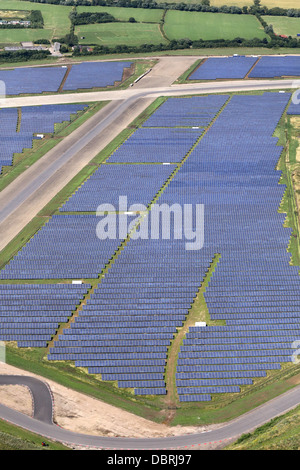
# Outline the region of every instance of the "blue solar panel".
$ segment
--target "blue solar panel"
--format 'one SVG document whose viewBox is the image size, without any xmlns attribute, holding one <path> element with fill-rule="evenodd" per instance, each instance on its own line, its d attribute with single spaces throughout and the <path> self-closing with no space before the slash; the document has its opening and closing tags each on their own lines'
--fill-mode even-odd
<svg viewBox="0 0 300 470">
<path fill-rule="evenodd" d="M 236 57 L 227 57 L 209 58 L 202 62 L 198 68 L 190 75 L 189 80 L 204 80 L 227 79 L 241 79 L 245 77 L 250 70 L 254 65 L 258 59 L 257 57 L 247 57 L 240 56 Z"/>
<path fill-rule="evenodd" d="M 209 327 L 191 327 L 181 347 L 176 373 L 177 387 L 180 401 L 210 400 L 213 393 L 237 393 L 241 386 L 250 385 L 255 378 L 266 376 L 266 371 L 280 369 L 280 364 L 290 362 L 293 351 L 292 342 L 300 336 L 298 321 L 300 314 L 298 268 L 290 265 L 290 255 L 287 251 L 292 230 L 284 227 L 285 214 L 278 212 L 286 187 L 280 183 L 280 173 L 275 169 L 282 150 L 273 134 L 290 98 L 290 94 L 266 93 L 260 95 L 221 97 L 217 101 L 197 97 L 195 101 L 183 101 L 177 115 L 171 120 L 175 99 L 163 106 L 111 156 L 124 161 L 153 161 L 156 165 L 144 165 L 134 171 L 138 181 L 145 175 L 145 184 L 141 183 L 140 194 L 144 201 L 150 201 L 158 187 L 175 167 L 166 170 L 158 163 L 167 157 L 171 161 L 182 161 L 191 152 L 159 197 L 159 204 L 204 204 L 205 238 L 201 250 L 186 250 L 185 240 L 171 234 L 170 239 L 131 237 L 79 311 L 78 315 L 50 349 L 49 360 L 73 360 L 76 367 L 87 367 L 90 373 L 103 374 L 103 380 L 116 380 L 121 387 L 134 388 L 134 394 L 165 394 L 166 390 L 162 383 L 167 359 L 167 349 L 178 328 L 182 326 L 216 253 L 222 254 L 206 287 L 204 296 L 212 319 L 226 319 L 226 325 Z M 19 279 L 97 278 L 120 244 L 120 240 L 96 241 L 95 232 L 98 220 L 95 214 L 61 214 L 53 217 L 1 272 L 1 279 Z M 0 308 L 0 331 L 4 338 L 14 336 L 19 341 L 27 341 L 22 332 L 31 335 L 37 322 L 25 321 L 19 329 L 19 321 L 7 322 L 6 308 L 29 319 L 37 312 L 42 318 L 35 341 L 47 342 L 51 337 L 56 318 L 70 310 L 80 298 L 45 292 L 43 296 L 29 289 L 12 297 L 3 292 L 3 302 Z M 113 191 L 113 180 L 103 190 L 115 202 L 119 188 L 127 190 L 130 197 L 136 197 L 129 181 L 131 165 L 125 165 L 126 181 L 122 181 L 122 166 L 108 163 L 97 170 L 97 177 L 105 166 L 111 179 L 116 175 L 117 187 Z M 176 128 L 176 125 L 193 124 L 193 118 L 212 119 L 227 100 L 226 106 L 204 135 L 201 129 Z M 76 211 L 95 208 L 84 194 L 86 188 L 91 195 L 95 189 L 90 178 L 76 194 L 81 195 L 73 207 Z M 140 231 L 149 234 L 156 226 L 149 216 L 141 222 Z M 65 206 L 76 200 L 74 195 Z M 203 138 L 194 146 L 200 134 Z M 191 219 L 194 228 L 197 219 Z"/>
<path fill-rule="evenodd" d="M 27 148 L 32 148 L 34 137 L 33 133 L 53 133 L 55 124 L 65 121 L 70 121 L 71 115 L 83 110 L 87 105 L 75 104 L 77 105 L 56 105 L 32 106 L 22 107 L 19 115 L 17 108 L 7 109 L 0 109 L 0 166 L 11 166 L 13 163 L 13 157 L 15 153 L 21 153 Z"/>
<path fill-rule="evenodd" d="M 115 82 L 122 80 L 124 69 L 129 68 L 132 64 L 132 62 L 125 61 L 127 62 L 89 62 L 72 65 L 71 71 L 70 72 L 63 87 L 64 91 L 70 90 L 85 89 L 113 86 Z"/>
<path fill-rule="evenodd" d="M 90 288 L 89 284 L 78 285 L 68 284 L 59 284 L 61 285 L 49 284 L 45 285 L 39 284 L 5 284 L 0 287 L 2 306 L 4 309 L 0 311 L 0 341 L 18 341 L 18 347 L 46 347 L 48 343 L 56 332 L 60 323 L 67 322 L 71 316 L 73 311 Z M 37 311 L 31 312 L 28 306 L 31 302 L 31 295 L 33 304 L 38 304 Z M 16 296 L 18 298 L 16 310 L 14 307 Z M 25 305 L 26 308 L 25 312 L 19 308 Z M 69 297 L 67 301 L 62 296 Z M 62 313 L 59 316 L 58 307 Z M 57 308 L 52 308 L 54 303 Z"/>
<path fill-rule="evenodd" d="M 288 76 L 293 77 L 300 77 L 300 56 L 264 56 L 260 58 L 258 63 L 250 73 L 249 76 L 251 78 L 271 78 Z"/>
<path fill-rule="evenodd" d="M 11 70 L 0 70 L 0 80 L 5 81 L 6 93 L 8 95 L 31 94 L 47 92 L 57 92 L 66 73 L 66 67 L 21 67 Z"/>
</svg>

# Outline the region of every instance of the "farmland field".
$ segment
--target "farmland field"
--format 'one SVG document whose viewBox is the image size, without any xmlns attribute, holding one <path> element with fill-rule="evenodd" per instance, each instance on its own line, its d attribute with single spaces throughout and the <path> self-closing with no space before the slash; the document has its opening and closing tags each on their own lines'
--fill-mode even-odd
<svg viewBox="0 0 300 470">
<path fill-rule="evenodd" d="M 264 19 L 269 25 L 273 25 L 273 27 L 275 34 L 280 34 L 290 36 L 297 36 L 297 34 L 300 34 L 300 18 L 281 17 L 271 16 L 264 16 Z"/>
<path fill-rule="evenodd" d="M 164 29 L 166 35 L 170 40 L 175 39 L 181 39 L 188 38 L 192 40 L 233 39 L 236 37 L 242 37 L 248 39 L 256 37 L 261 39 L 269 37 L 264 32 L 258 20 L 254 16 L 205 13 L 186 12 L 176 11 L 168 11 L 166 15 Z"/>
<path fill-rule="evenodd" d="M 269 8 L 277 7 L 286 8 L 299 8 L 299 0 L 263 0 L 261 3 Z M 228 4 L 238 6 L 243 7 L 241 6 L 248 5 L 248 6 L 253 5 L 253 0 L 233 0 L 227 3 Z M 224 0 L 211 0 L 211 5 L 216 6 L 221 6 L 225 4 Z M 192 1 L 189 3 L 193 3 Z"/>
<path fill-rule="evenodd" d="M 15 29 L 10 29 L 0 29 L 0 43 L 6 44 L 8 43 L 12 44 L 29 41 L 33 41 L 41 39 L 46 39 L 50 40 L 52 37 L 52 30 L 48 29 L 29 29 L 25 28 Z"/>
<path fill-rule="evenodd" d="M 75 32 L 78 36 L 81 44 L 98 44 L 112 47 L 117 45 L 124 44 L 131 46 L 140 45 L 145 43 L 154 44 L 165 43 L 167 42 L 162 35 L 159 29 L 159 24 L 126 23 L 108 23 L 102 24 L 84 25 L 76 27 Z M 84 36 L 84 40 L 80 38 Z"/>
<path fill-rule="evenodd" d="M 288 8 L 299 8 L 299 0 L 263 0 L 261 3 L 269 8 L 278 7 L 290 9 Z M 220 7 L 226 4 L 232 6 L 237 6 L 242 7 L 246 5 L 249 6 L 253 5 L 253 0 L 232 0 L 227 2 L 224 0 L 210 0 L 211 6 L 216 6 Z M 191 0 L 185 0 L 184 3 L 191 4 L 200 3 L 199 1 Z M 166 3 L 181 3 L 181 0 L 166 0 Z"/>
<path fill-rule="evenodd" d="M 27 18 L 29 13 L 27 12 L 29 11 L 11 10 L 0 10 L 0 18 L 5 19 L 16 19 L 14 18 L 22 19 Z"/>
<path fill-rule="evenodd" d="M 40 10 L 44 19 L 44 30 L 35 30 L 38 34 L 37 35 L 31 30 L 27 36 L 19 36 L 15 40 L 16 30 L 8 30 L 6 38 L 9 40 L 7 42 L 15 43 L 21 40 L 30 40 L 41 38 L 46 38 L 59 37 L 63 36 L 69 32 L 70 25 L 70 21 L 68 16 L 72 7 L 47 4 L 37 4 L 25 1 L 11 0 L 0 0 L 0 9 L 21 10 L 26 10 L 30 11 L 36 9 Z M 0 36 L 0 42 L 2 42 L 2 36 Z M 41 34 L 44 31 L 44 35 Z M 22 39 L 18 38 L 22 37 Z"/>
<path fill-rule="evenodd" d="M 112 15 L 117 19 L 121 21 L 128 21 L 130 17 L 134 17 L 137 22 L 155 23 L 159 23 L 161 19 L 163 14 L 163 10 L 158 9 L 158 10 L 151 9 L 133 8 L 111 7 L 92 7 L 80 6 L 76 9 L 79 14 L 85 12 L 104 12 L 108 13 Z"/>
</svg>

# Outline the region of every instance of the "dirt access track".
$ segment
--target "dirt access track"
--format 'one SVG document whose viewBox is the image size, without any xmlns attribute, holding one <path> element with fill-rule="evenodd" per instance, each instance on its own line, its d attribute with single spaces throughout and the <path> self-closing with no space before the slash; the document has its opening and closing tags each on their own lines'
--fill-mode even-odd
<svg viewBox="0 0 300 470">
<path fill-rule="evenodd" d="M 121 437 L 142 438 L 165 437 L 185 435 L 203 431 L 215 428 L 219 426 L 203 427 L 185 427 L 177 426 L 172 428 L 165 425 L 152 422 L 88 396 L 72 390 L 56 383 L 52 381 L 31 373 L 25 372 L 17 368 L 0 362 L 0 375 L 22 375 L 36 378 L 48 383 L 52 393 L 54 405 L 54 421 L 63 428 L 75 432 L 92 435 L 111 437 Z M 22 386 L 18 385 L 2 385 L 0 388 L 0 403 L 24 414 L 32 417 L 33 409 L 33 405 L 31 396 L 29 390 Z"/>
</svg>

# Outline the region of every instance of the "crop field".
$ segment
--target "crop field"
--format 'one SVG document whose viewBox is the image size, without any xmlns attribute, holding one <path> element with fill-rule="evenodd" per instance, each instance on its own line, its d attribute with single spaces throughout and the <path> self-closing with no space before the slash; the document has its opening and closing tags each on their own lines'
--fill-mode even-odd
<svg viewBox="0 0 300 470">
<path fill-rule="evenodd" d="M 300 18 L 279 17 L 275 16 L 264 16 L 264 20 L 270 25 L 273 25 L 273 29 L 275 34 L 280 35 L 294 36 L 295 38 L 299 33 L 300 35 Z"/>
<path fill-rule="evenodd" d="M 32 40 L 42 38 L 50 39 L 56 37 L 61 37 L 68 33 L 70 29 L 70 25 L 69 14 L 72 7 L 47 4 L 37 4 L 25 1 L 11 0 L 0 0 L 0 9 L 17 10 L 28 10 L 30 11 L 36 9 L 40 10 L 44 19 L 44 29 L 39 29 L 27 31 L 20 31 L 15 29 L 7 30 L 3 35 L 4 31 L 0 31 L 0 43 L 6 42 L 9 43 L 14 43 L 22 41 Z"/>
<path fill-rule="evenodd" d="M 167 43 L 167 42 L 160 32 L 159 25 L 150 23 L 149 24 L 143 23 L 108 23 L 104 24 L 97 24 L 76 26 L 75 31 L 79 38 L 81 44 L 95 44 L 109 46 L 113 47 L 117 45 L 124 44 L 131 46 L 140 45 L 146 43 L 152 44 Z"/>
<path fill-rule="evenodd" d="M 3 19 L 13 19 L 17 18 L 20 19 L 24 19 L 28 17 L 29 12 L 25 10 L 26 11 L 14 10 L 0 10 L 0 18 Z"/>
<path fill-rule="evenodd" d="M 207 13 L 172 11 L 168 11 L 165 18 L 164 31 L 169 40 L 176 39 L 181 39 L 188 38 L 192 40 L 203 39 L 203 40 L 222 39 L 233 39 L 237 37 L 242 37 L 246 39 L 257 37 L 261 39 L 269 37 L 264 32 L 262 27 L 256 18 L 252 16 L 242 15 L 235 15 Z"/>
</svg>

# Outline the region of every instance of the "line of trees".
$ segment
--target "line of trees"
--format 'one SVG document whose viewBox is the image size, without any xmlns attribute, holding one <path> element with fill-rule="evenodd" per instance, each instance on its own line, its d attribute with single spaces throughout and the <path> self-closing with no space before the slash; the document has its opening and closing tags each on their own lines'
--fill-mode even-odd
<svg viewBox="0 0 300 470">
<path fill-rule="evenodd" d="M 28 19 L 31 23 L 31 28 L 43 28 L 44 26 L 44 20 L 42 14 L 40 10 L 32 10 L 30 14 L 28 18 Z"/>
<path fill-rule="evenodd" d="M 116 2 L 113 0 L 28 0 L 34 3 L 45 3 L 58 5 L 81 6 L 109 6 L 137 8 L 158 9 L 166 9 L 186 11 L 191 11 L 234 14 L 254 14 L 274 16 L 300 17 L 300 9 L 291 8 L 287 9 L 279 7 L 269 8 L 263 5 L 262 4 L 261 0 L 253 0 L 253 5 L 240 7 L 237 6 L 225 5 L 219 7 L 210 5 L 210 0 L 203 0 L 196 4 L 187 4 L 183 2 L 179 3 L 159 3 L 154 0 L 119 0 Z"/>
<path fill-rule="evenodd" d="M 23 50 L 19 50 L 17 51 L 1 51 L 0 54 L 0 63 L 5 62 L 20 62 L 32 60 L 42 60 L 46 58 L 51 55 L 49 50 L 41 51 Z"/>
<path fill-rule="evenodd" d="M 208 41 L 200 39 L 196 41 L 188 40 L 190 39 L 173 40 L 168 44 L 160 44 L 156 45 L 152 44 L 145 44 L 138 46 L 118 45 L 112 48 L 107 46 L 98 45 L 94 45 L 93 50 L 89 51 L 86 47 L 75 47 L 72 55 L 77 56 L 100 55 L 122 53 L 145 53 L 161 51 L 188 49 L 201 49 L 224 48 L 231 47 L 237 50 L 242 47 L 255 48 L 261 47 L 270 49 L 283 47 L 296 48 L 300 48 L 300 42 L 293 38 L 286 39 L 282 38 L 277 38 L 275 35 L 275 38 L 268 42 L 266 38 L 262 39 L 256 38 L 249 40 L 239 37 L 232 40 L 225 40 L 221 39 Z"/>
<path fill-rule="evenodd" d="M 114 16 L 108 13 L 104 12 L 92 12 L 94 13 L 88 12 L 79 13 L 75 10 L 74 10 L 70 13 L 69 17 L 73 25 L 97 24 L 100 23 L 116 22 L 117 21 Z"/>
</svg>

